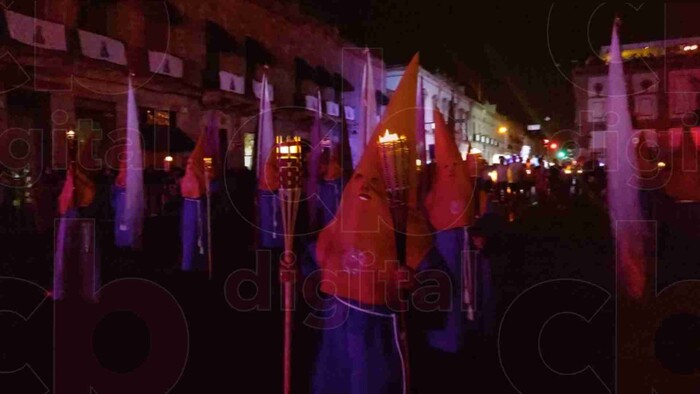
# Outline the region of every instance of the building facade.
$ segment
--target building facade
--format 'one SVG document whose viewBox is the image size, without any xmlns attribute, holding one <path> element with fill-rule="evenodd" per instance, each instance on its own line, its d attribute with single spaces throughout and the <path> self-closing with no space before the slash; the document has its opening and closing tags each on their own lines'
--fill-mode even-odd
<svg viewBox="0 0 700 394">
<path fill-rule="evenodd" d="M 115 166 L 114 155 L 104 155 L 124 136 L 128 75 L 132 77 L 139 112 L 140 126 L 147 154 L 144 163 L 161 169 L 167 156 L 175 158 L 171 165 L 184 166 L 184 159 L 213 113 L 219 125 L 226 168 L 233 169 L 251 165 L 262 75 L 266 73 L 270 82 L 276 134 L 308 137 L 319 92 L 321 97 L 325 128 L 333 138 L 339 138 L 339 123 L 345 119 L 350 129 L 356 128 L 363 68 L 367 58 L 356 45 L 343 39 L 337 30 L 301 12 L 295 4 L 273 0 L 172 0 L 166 1 L 39 0 L 35 1 L 5 1 L 5 9 L 0 16 L 1 71 L 5 77 L 0 83 L 0 127 L 5 130 L 0 157 L 6 174 L 28 165 L 36 181 L 44 168 L 66 168 L 66 130 L 75 129 L 80 140 L 85 140 L 90 131 L 99 132 L 92 146 L 103 160 Z M 376 86 L 381 95 L 384 91 L 382 58 L 372 56 Z"/>
<path fill-rule="evenodd" d="M 630 112 L 632 116 L 633 126 L 643 134 L 645 139 L 658 146 L 666 154 L 680 146 L 682 131 L 687 130 L 696 131 L 699 124 L 698 117 L 700 106 L 700 38 L 685 38 L 687 39 L 668 40 L 622 45 L 622 54 L 627 81 Z M 575 93 L 576 107 L 576 122 L 578 126 L 579 136 L 578 142 L 585 156 L 595 156 L 604 161 L 605 156 L 606 124 L 607 111 L 606 106 L 607 95 L 609 47 L 605 46 L 601 50 L 599 56 L 588 61 L 585 65 L 575 69 L 572 76 Z"/>
<path fill-rule="evenodd" d="M 500 155 L 519 154 L 522 143 L 522 126 L 497 112 L 496 105 L 480 102 L 467 96 L 464 87 L 452 81 L 445 76 L 431 73 L 421 67 L 419 77 L 422 81 L 425 113 L 426 141 L 427 157 L 431 160 L 434 143 L 433 124 L 433 108 L 437 108 L 448 121 L 454 124 L 456 144 L 465 158 L 470 145 L 473 152 L 479 153 L 490 162 L 497 161 Z M 396 89 L 405 69 L 405 66 L 389 68 L 386 73 L 386 89 L 391 92 Z"/>
</svg>

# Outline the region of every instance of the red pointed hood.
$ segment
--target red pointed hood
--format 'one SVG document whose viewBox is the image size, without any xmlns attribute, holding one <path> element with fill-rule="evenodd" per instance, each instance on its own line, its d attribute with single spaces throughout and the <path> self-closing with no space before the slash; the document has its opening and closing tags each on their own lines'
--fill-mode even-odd
<svg viewBox="0 0 700 394">
<path fill-rule="evenodd" d="M 387 130 L 407 136 L 407 146 L 416 147 L 415 106 L 418 66 L 418 55 L 416 55 L 406 70 L 397 90 L 389 103 L 385 117 L 376 128 L 353 175 L 344 190 L 336 219 L 320 233 L 317 245 L 317 256 L 320 267 L 324 270 L 324 280 L 321 288 L 324 292 L 370 304 L 392 303 L 399 294 L 395 274 L 399 267 L 392 218 L 389 207 L 377 144 L 379 137 Z M 414 192 L 410 193 L 407 235 L 406 265 L 415 269 L 422 260 L 431 246 L 432 241 L 427 224 L 416 208 L 415 188 L 417 184 L 417 173 L 414 165 L 410 165 L 409 179 Z M 409 157 L 410 163 L 415 163 L 417 153 L 412 149 Z"/>
<path fill-rule="evenodd" d="M 435 150 L 436 172 L 433 178 L 431 189 L 425 200 L 425 204 L 431 223 L 436 230 L 444 230 L 467 226 L 470 221 L 469 207 L 473 197 L 473 185 L 467 173 L 467 167 L 464 162 L 453 138 L 448 131 L 444 120 L 439 110 L 434 110 L 435 130 Z"/>
</svg>

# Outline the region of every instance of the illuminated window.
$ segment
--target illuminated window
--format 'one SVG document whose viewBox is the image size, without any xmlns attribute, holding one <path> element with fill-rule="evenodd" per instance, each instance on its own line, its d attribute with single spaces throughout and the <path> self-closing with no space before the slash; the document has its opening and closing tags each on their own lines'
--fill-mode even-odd
<svg viewBox="0 0 700 394">
<path fill-rule="evenodd" d="M 255 134 L 251 133 L 244 133 L 244 166 L 250 170 L 254 169 L 253 168 L 253 158 L 254 146 Z"/>
</svg>

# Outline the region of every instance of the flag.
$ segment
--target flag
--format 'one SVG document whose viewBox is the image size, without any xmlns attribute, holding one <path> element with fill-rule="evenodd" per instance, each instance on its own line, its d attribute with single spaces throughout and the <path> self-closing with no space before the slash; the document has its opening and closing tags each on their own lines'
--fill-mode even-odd
<svg viewBox="0 0 700 394">
<path fill-rule="evenodd" d="M 262 84 L 260 96 L 260 101 L 257 136 L 257 143 L 256 176 L 259 181 L 263 178 L 265 165 L 267 159 L 267 155 L 271 152 L 274 145 L 274 130 L 269 93 L 267 74 L 264 74 Z"/>
<path fill-rule="evenodd" d="M 618 20 L 612 30 L 608 79 L 609 93 L 607 100 L 607 112 L 614 115 L 607 118 L 607 129 L 616 132 L 617 139 L 616 143 L 608 144 L 607 155 L 609 162 L 608 169 L 607 194 L 612 231 L 616 239 L 618 272 L 628 295 L 634 298 L 642 297 L 646 283 L 645 274 L 644 235 L 638 186 L 633 183 L 636 178 L 637 157 L 632 140 L 634 131 L 629 110 L 624 71 L 618 33 Z"/>
</svg>

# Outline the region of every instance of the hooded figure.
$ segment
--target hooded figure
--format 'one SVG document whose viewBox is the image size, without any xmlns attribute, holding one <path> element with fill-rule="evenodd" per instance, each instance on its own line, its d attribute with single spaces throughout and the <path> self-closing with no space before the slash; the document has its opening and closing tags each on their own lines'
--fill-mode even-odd
<svg viewBox="0 0 700 394">
<path fill-rule="evenodd" d="M 181 218 L 182 266 L 182 271 L 200 271 L 208 269 L 208 232 L 209 226 L 207 214 L 207 188 L 204 161 L 204 157 L 215 157 L 215 152 L 210 151 L 211 144 L 207 141 L 212 128 L 206 128 L 200 135 L 196 146 L 188 159 L 185 174 L 181 181 L 181 193 L 183 197 L 183 202 Z M 209 180 L 213 179 L 213 172 L 209 174 Z"/>
<path fill-rule="evenodd" d="M 129 79 L 127 122 L 127 132 L 124 150 L 127 155 L 120 163 L 120 171 L 112 188 L 112 205 L 114 209 L 115 246 L 140 249 L 143 227 L 145 205 L 144 196 L 143 171 L 143 161 L 138 120 L 138 115 L 134 93 Z"/>
<path fill-rule="evenodd" d="M 99 281 L 99 269 L 97 265 L 94 219 L 87 218 L 85 211 L 93 203 L 96 193 L 96 187 L 93 177 L 93 173 L 89 169 L 95 165 L 91 148 L 93 139 L 91 135 L 83 144 L 78 153 L 79 158 L 76 163 L 72 163 L 67 173 L 66 180 L 59 198 L 59 210 L 60 218 L 58 224 L 55 248 L 54 263 L 54 284 L 53 293 L 54 299 L 79 298 L 88 301 L 95 301 L 95 295 Z"/>
<path fill-rule="evenodd" d="M 405 393 L 404 378 L 406 371 L 398 334 L 398 307 L 403 279 L 407 271 L 422 270 L 432 263 L 435 254 L 431 253 L 432 239 L 427 223 L 417 208 L 416 190 L 417 180 L 416 168 L 409 164 L 409 192 L 404 265 L 398 261 L 397 243 L 383 175 L 377 142 L 381 134 L 388 130 L 406 134 L 408 147 L 415 146 L 415 101 L 418 60 L 417 54 L 408 67 L 388 108 L 386 117 L 375 130 L 352 177 L 344 189 L 336 217 L 320 234 L 316 245 L 311 244 L 308 260 L 320 267 L 320 290 L 327 296 L 317 321 L 308 323 L 319 329 L 322 336 L 312 379 L 312 393 Z M 416 163 L 416 150 L 409 150 L 408 163 Z"/>
<path fill-rule="evenodd" d="M 279 171 L 274 146 L 266 159 L 262 178 L 258 182 L 258 197 L 260 246 L 267 249 L 282 249 L 284 246 L 284 234 L 280 199 L 277 193 L 280 186 Z"/>
<path fill-rule="evenodd" d="M 467 226 L 473 224 L 474 186 L 456 145 L 439 111 L 434 110 L 435 126 L 435 151 L 436 171 L 430 191 L 425 200 L 425 206 L 431 223 L 436 232 L 435 243 L 437 249 L 446 263 L 452 286 L 452 302 L 443 327 L 426 332 L 429 346 L 440 351 L 451 353 L 457 353 L 463 348 L 468 320 L 474 321 L 475 310 L 481 309 L 475 306 L 474 279 L 479 280 L 475 275 L 486 267 L 477 267 L 470 257 L 468 242 Z"/>
</svg>

